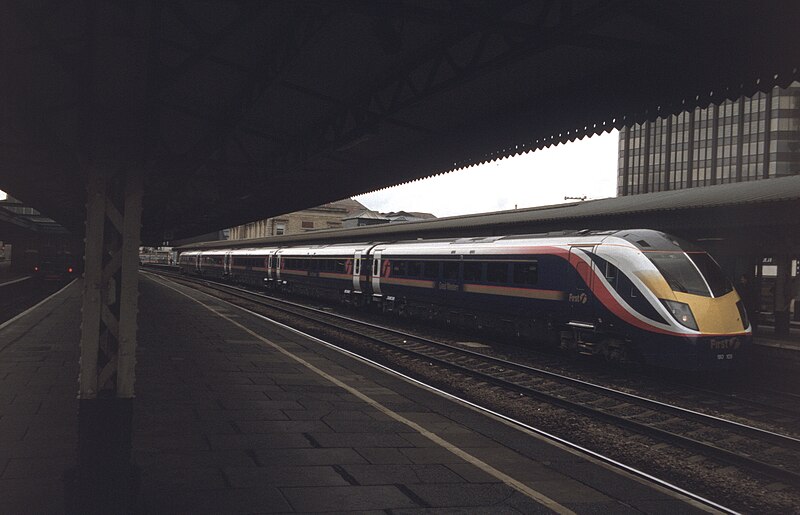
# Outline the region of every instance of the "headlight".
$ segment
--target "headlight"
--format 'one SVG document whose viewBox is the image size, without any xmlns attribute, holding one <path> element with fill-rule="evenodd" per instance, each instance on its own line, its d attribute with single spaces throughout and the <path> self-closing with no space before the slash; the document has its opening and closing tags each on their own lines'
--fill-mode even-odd
<svg viewBox="0 0 800 515">
<path fill-rule="evenodd" d="M 682 325 L 693 330 L 699 330 L 689 305 L 681 302 L 661 299 L 662 302 L 675 319 Z"/>
</svg>

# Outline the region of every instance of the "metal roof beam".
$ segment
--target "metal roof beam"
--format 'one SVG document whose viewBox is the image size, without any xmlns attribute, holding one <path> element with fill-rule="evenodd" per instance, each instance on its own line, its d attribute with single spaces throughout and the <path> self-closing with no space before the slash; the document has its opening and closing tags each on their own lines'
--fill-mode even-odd
<svg viewBox="0 0 800 515">
<path fill-rule="evenodd" d="M 167 4 L 170 12 L 195 38 L 199 40 L 199 44 L 188 57 L 176 66 L 168 68 L 169 72 L 164 76 L 167 81 L 176 80 L 184 75 L 222 46 L 228 39 L 235 35 L 247 25 L 255 22 L 266 9 L 268 4 L 259 2 L 251 3 L 238 3 L 239 13 L 235 19 L 213 34 L 204 31 L 195 24 L 181 2 L 171 2 Z"/>
<path fill-rule="evenodd" d="M 474 47 L 466 65 L 459 65 L 450 53 L 450 48 L 460 40 L 458 35 L 419 57 L 417 61 L 407 63 L 403 75 L 391 77 L 341 110 L 337 114 L 306 133 L 284 159 L 285 166 L 291 168 L 299 166 L 311 156 L 338 149 L 345 148 L 378 130 L 378 125 L 397 112 L 430 96 L 444 91 L 464 81 L 513 61 L 561 44 L 568 44 L 604 19 L 612 16 L 628 2 L 606 2 L 597 4 L 579 13 L 574 13 L 569 5 L 559 10 L 559 18 L 553 25 L 538 31 L 528 31 L 521 40 L 514 37 L 503 37 L 506 48 L 490 56 L 485 54 L 486 45 L 480 44 Z M 480 32 L 480 38 L 509 35 L 498 31 L 498 27 L 491 18 Z M 422 69 L 424 64 L 433 64 L 421 85 L 414 73 Z M 538 22 L 543 22 L 551 15 L 550 4 L 546 2 L 539 14 Z M 381 96 L 390 91 L 391 100 L 387 105 Z M 438 81 L 430 77 L 441 77 Z"/>
<path fill-rule="evenodd" d="M 281 85 L 290 89 L 311 97 L 318 99 L 341 108 L 351 107 L 341 100 L 309 88 L 283 80 Z M 432 131 L 417 124 L 413 124 L 394 117 L 387 117 L 382 121 L 401 127 L 415 131 L 432 135 Z M 380 113 L 375 112 L 376 115 Z"/>
<path fill-rule="evenodd" d="M 54 9 L 50 9 L 45 6 L 37 10 L 30 7 L 28 3 L 12 2 L 13 11 L 18 20 L 41 41 L 43 47 L 52 58 L 54 63 L 58 66 L 77 83 L 81 81 L 80 77 L 85 73 L 85 64 L 79 57 L 65 51 L 64 45 L 65 41 L 60 41 L 52 37 L 44 26 L 48 19 L 53 13 Z"/>
</svg>

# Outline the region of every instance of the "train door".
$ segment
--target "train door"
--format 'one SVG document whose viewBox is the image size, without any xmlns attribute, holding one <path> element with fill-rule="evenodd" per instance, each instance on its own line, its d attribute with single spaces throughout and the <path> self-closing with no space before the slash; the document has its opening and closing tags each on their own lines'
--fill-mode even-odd
<svg viewBox="0 0 800 515">
<path fill-rule="evenodd" d="M 275 277 L 274 276 L 274 271 L 275 253 L 269 253 L 267 258 L 265 260 L 265 267 L 267 270 L 267 281 L 270 282 L 274 281 Z"/>
<path fill-rule="evenodd" d="M 362 251 L 358 250 L 354 252 L 353 266 L 352 270 L 353 278 L 353 286 L 354 292 L 361 293 L 361 273 Z"/>
<path fill-rule="evenodd" d="M 201 264 L 201 253 L 198 252 L 196 256 L 195 263 L 195 270 L 197 273 L 201 273 L 202 269 Z"/>
<path fill-rule="evenodd" d="M 460 290 L 460 260 L 447 260 L 443 262 L 441 283 L 444 287 L 441 289 L 451 292 Z"/>
<path fill-rule="evenodd" d="M 461 290 L 460 269 L 461 262 L 457 255 L 454 259 L 444 260 L 442 264 L 440 280 L 438 286 L 440 300 L 445 304 L 449 304 L 452 298 L 458 296 L 455 294 Z"/>
<path fill-rule="evenodd" d="M 224 253 L 223 260 L 223 276 L 230 277 L 231 273 L 232 265 L 232 259 L 231 252 L 229 251 Z"/>
<path fill-rule="evenodd" d="M 282 257 L 278 251 L 276 251 L 275 256 L 275 278 L 279 286 L 281 279 Z"/>
<path fill-rule="evenodd" d="M 381 295 L 380 278 L 382 267 L 382 259 L 381 257 L 382 251 L 377 251 L 373 254 L 372 265 L 372 272 L 371 276 L 372 288 L 372 293 L 375 295 Z"/>
<path fill-rule="evenodd" d="M 568 296 L 572 320 L 582 320 L 591 322 L 593 317 L 591 312 L 593 277 L 591 261 L 587 253 L 593 251 L 594 247 L 592 244 L 588 246 L 571 246 L 569 253 L 569 261 L 572 272 L 572 282 Z"/>
</svg>

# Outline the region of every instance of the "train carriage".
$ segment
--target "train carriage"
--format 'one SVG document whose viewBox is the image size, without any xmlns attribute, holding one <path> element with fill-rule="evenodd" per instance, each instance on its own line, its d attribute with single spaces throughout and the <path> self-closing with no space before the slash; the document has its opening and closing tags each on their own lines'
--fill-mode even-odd
<svg viewBox="0 0 800 515">
<path fill-rule="evenodd" d="M 220 250 L 202 251 L 199 260 L 199 274 L 206 278 L 217 280 L 225 279 L 227 275 L 225 264 L 225 258 L 228 251 Z"/>
<path fill-rule="evenodd" d="M 280 288 L 289 291 L 338 300 L 352 304 L 361 305 L 374 301 L 370 297 L 372 291 L 368 282 L 368 271 L 370 267 L 369 252 L 375 244 L 369 243 L 357 243 L 284 248 L 278 251 L 275 266 L 275 274 Z"/>
<path fill-rule="evenodd" d="M 487 247 L 500 238 L 495 238 L 435 241 L 423 247 L 414 242 L 375 247 L 375 254 L 380 253 L 382 263 L 380 280 L 372 282 L 379 284 L 387 310 L 424 316 L 463 326 L 497 330 L 528 337 L 545 332 L 559 309 L 565 309 L 559 302 L 567 299 L 560 282 L 564 266 L 563 260 L 551 255 L 530 253 L 528 246 Z"/>
<path fill-rule="evenodd" d="M 240 284 L 256 287 L 264 285 L 264 278 L 269 275 L 270 260 L 278 249 L 276 248 L 247 248 L 245 249 L 234 249 L 226 252 L 223 261 L 226 277 L 230 281 Z"/>
<path fill-rule="evenodd" d="M 182 251 L 178 256 L 177 262 L 181 273 L 195 275 L 199 275 L 200 271 L 199 267 L 199 263 L 201 252 L 196 250 Z"/>
</svg>

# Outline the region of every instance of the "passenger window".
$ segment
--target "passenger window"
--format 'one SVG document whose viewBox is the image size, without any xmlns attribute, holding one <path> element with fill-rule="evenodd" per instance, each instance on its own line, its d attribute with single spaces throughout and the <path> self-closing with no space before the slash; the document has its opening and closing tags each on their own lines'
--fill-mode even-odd
<svg viewBox="0 0 800 515">
<path fill-rule="evenodd" d="M 446 281 L 458 281 L 459 262 L 450 261 L 443 263 L 443 276 Z"/>
<path fill-rule="evenodd" d="M 508 283 L 508 264 L 501 262 L 491 262 L 487 264 L 487 281 L 494 283 Z"/>
<path fill-rule="evenodd" d="M 524 263 L 514 263 L 513 271 L 514 273 L 514 283 L 521 285 L 535 285 L 538 281 L 538 264 L 537 260 L 532 262 Z"/>
<path fill-rule="evenodd" d="M 391 276 L 405 276 L 407 268 L 406 266 L 407 262 L 399 260 L 394 260 L 392 263 Z"/>
<path fill-rule="evenodd" d="M 437 279 L 439 276 L 439 262 L 434 262 L 428 261 L 423 263 L 423 277 L 430 279 Z"/>
<path fill-rule="evenodd" d="M 465 282 L 480 282 L 482 277 L 482 263 L 478 262 L 471 262 L 467 261 L 469 262 L 464 262 L 464 269 L 463 274 Z"/>
<path fill-rule="evenodd" d="M 418 277 L 421 275 L 422 265 L 421 261 L 408 261 L 407 276 L 412 277 Z"/>
</svg>

